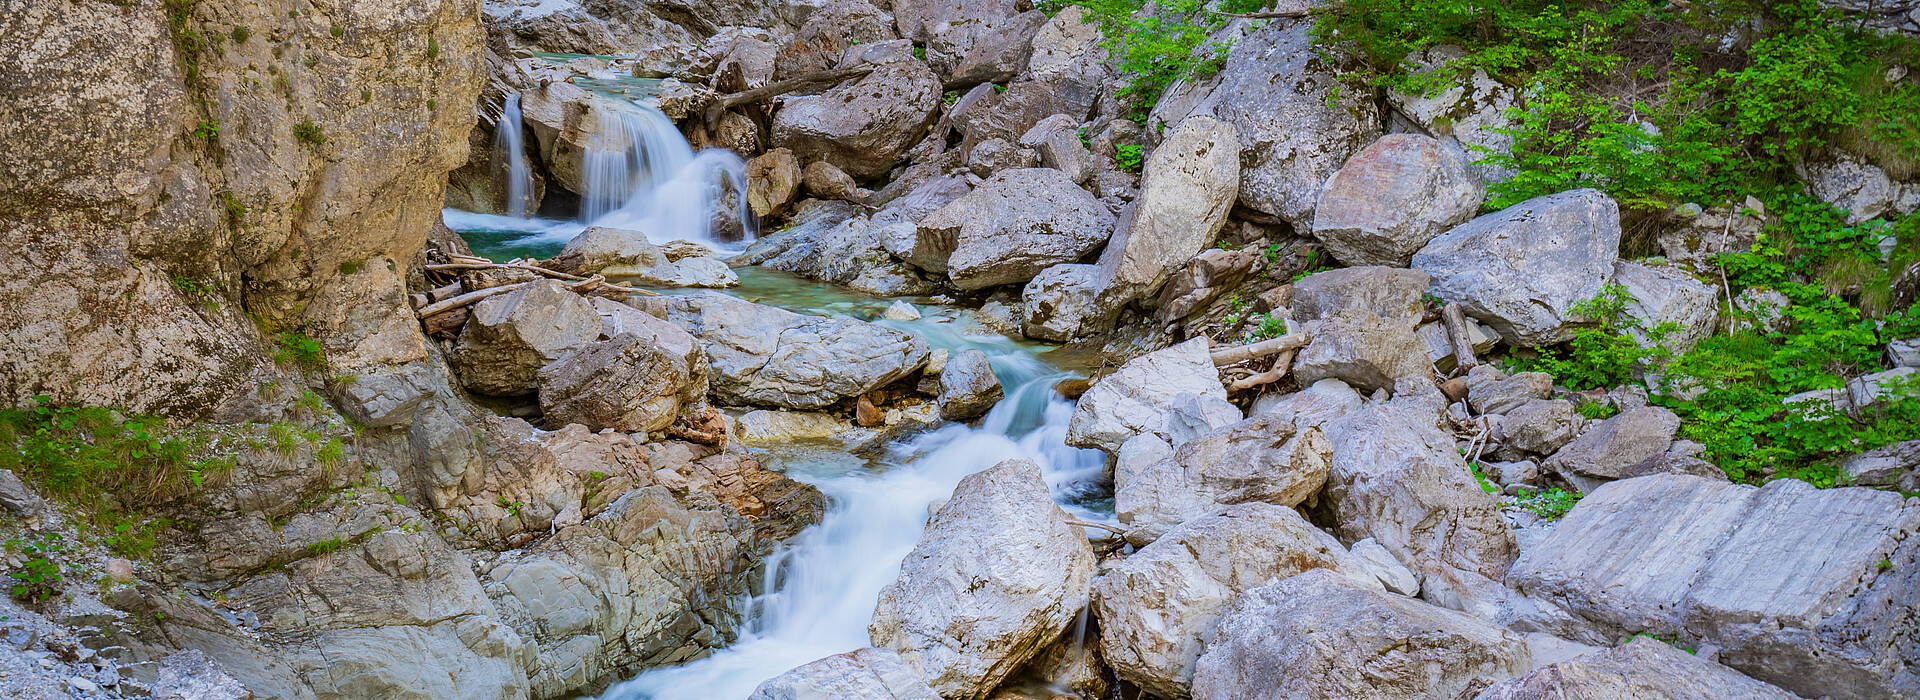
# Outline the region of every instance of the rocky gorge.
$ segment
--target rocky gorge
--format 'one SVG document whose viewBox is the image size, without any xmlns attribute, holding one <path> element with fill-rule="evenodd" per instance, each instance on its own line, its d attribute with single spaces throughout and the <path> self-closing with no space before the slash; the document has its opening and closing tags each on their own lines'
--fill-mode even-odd
<svg viewBox="0 0 1920 700">
<path fill-rule="evenodd" d="M 1920 696 L 1920 351 L 1920 142 L 1904 129 L 1920 14 L 1914 3 L 1583 3 L 1568 13 L 1523 2 L 1308 3 L 973 0 L 325 0 L 0 0 L 0 398 L 0 696 L 44 698 L 954 698 L 1883 698 Z M 1824 127 L 1754 94 L 1788 91 L 1853 121 Z M 1547 51 L 1552 26 L 1623 43 Z M 1857 80 L 1828 91 L 1771 82 L 1780 72 Z M 1833 65 L 1801 66 L 1809 45 L 1830 47 Z"/>
</svg>

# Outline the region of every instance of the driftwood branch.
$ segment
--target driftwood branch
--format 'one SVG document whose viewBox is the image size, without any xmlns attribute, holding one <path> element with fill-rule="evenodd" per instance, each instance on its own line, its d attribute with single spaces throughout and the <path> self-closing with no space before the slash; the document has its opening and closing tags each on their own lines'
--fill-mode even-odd
<svg viewBox="0 0 1920 700">
<path fill-rule="evenodd" d="M 1124 530 L 1119 528 L 1103 524 L 1094 523 L 1077 520 L 1069 519 L 1065 521 L 1068 525 L 1099 529 L 1118 534 L 1124 535 Z"/>
<path fill-rule="evenodd" d="M 1276 359 L 1272 368 L 1267 371 L 1242 378 L 1232 382 L 1227 388 L 1231 392 L 1237 392 L 1271 384 L 1280 380 L 1286 376 L 1290 370 L 1296 350 L 1286 350 Z"/>
<path fill-rule="evenodd" d="M 423 319 L 433 315 L 474 304 L 489 297 L 512 291 L 527 286 L 530 282 L 518 283 L 483 289 L 453 297 L 421 308 L 417 315 Z"/>
<path fill-rule="evenodd" d="M 762 87 L 721 96 L 708 107 L 705 113 L 705 122 L 710 127 L 718 123 L 723 113 L 732 107 L 761 101 L 789 93 L 825 84 L 835 84 L 851 78 L 861 77 L 875 70 L 870 66 L 818 72 L 770 83 Z"/>
<path fill-rule="evenodd" d="M 1310 340 L 1310 334 L 1304 330 L 1277 338 L 1211 352 L 1212 363 L 1217 367 L 1229 365 L 1248 360 L 1270 356 L 1291 350 L 1296 350 L 1307 345 Z"/>
<path fill-rule="evenodd" d="M 1464 372 L 1471 369 L 1478 364 L 1474 351 L 1463 309 L 1458 302 L 1449 302 L 1442 309 L 1442 318 L 1455 360 L 1457 371 Z"/>
<path fill-rule="evenodd" d="M 597 279 L 599 283 L 587 289 L 591 289 L 603 285 L 610 289 L 623 292 L 657 296 L 658 292 L 608 282 L 598 274 L 591 278 L 571 274 L 521 262 L 495 263 L 488 261 L 477 262 L 465 256 L 459 256 L 455 262 L 439 264 L 427 264 L 425 270 L 451 272 L 490 269 L 522 270 L 561 280 L 573 282 L 585 282 Z"/>
</svg>

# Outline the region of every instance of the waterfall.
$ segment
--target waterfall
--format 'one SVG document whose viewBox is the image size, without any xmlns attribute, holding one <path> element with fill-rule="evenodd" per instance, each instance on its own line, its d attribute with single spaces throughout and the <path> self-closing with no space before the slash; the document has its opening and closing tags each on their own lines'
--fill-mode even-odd
<svg viewBox="0 0 1920 700">
<path fill-rule="evenodd" d="M 713 214 L 730 186 L 737 205 L 733 207 L 731 224 L 738 224 L 741 238 L 750 239 L 754 236 L 753 218 L 745 202 L 744 161 L 730 152 L 718 148 L 695 153 L 669 117 L 652 107 L 641 104 L 624 104 L 619 108 L 596 109 L 595 127 L 583 159 L 584 192 L 582 196 L 581 220 L 588 224 L 641 231 L 654 241 L 732 242 L 734 235 L 717 236 Z"/>
<path fill-rule="evenodd" d="M 1074 505 L 1077 498 L 1095 490 L 1105 468 L 1102 453 L 1068 447 L 1063 440 L 1074 406 L 1051 389 L 1054 383 L 1068 376 L 1024 352 L 988 348 L 995 370 L 1005 386 L 1015 387 L 975 428 L 953 423 L 892 449 L 883 472 L 850 469 L 828 474 L 789 472 L 828 493 L 834 505 L 821 523 L 801 533 L 766 560 L 763 593 L 746 602 L 747 621 L 736 644 L 683 666 L 653 670 L 609 689 L 603 700 L 744 699 L 758 684 L 793 667 L 824 657 L 870 645 L 867 628 L 881 590 L 897 576 L 900 562 L 918 541 L 933 501 L 948 497 L 961 478 L 1010 458 L 1027 458 L 1039 464 L 1055 496 L 1073 516 L 1096 522 L 1110 519 Z"/>
<path fill-rule="evenodd" d="M 524 219 L 528 217 L 527 205 L 532 193 L 532 180 L 531 171 L 524 148 L 522 132 L 521 97 L 516 91 L 506 96 L 501 116 L 496 126 L 494 143 L 495 155 L 494 162 L 507 164 L 504 172 L 506 191 L 506 203 L 508 215 L 517 219 Z"/>
</svg>

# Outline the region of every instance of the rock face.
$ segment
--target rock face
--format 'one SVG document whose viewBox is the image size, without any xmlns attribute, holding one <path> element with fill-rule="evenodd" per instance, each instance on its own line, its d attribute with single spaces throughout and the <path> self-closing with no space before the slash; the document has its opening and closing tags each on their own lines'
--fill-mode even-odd
<svg viewBox="0 0 1920 700">
<path fill-rule="evenodd" d="M 920 222 L 911 263 L 926 270 L 947 273 L 957 287 L 968 290 L 1013 283 L 1025 283 L 1040 271 L 1055 264 L 1073 262 L 1104 243 L 1113 230 L 1113 218 L 1103 205 L 1057 170 L 1040 167 L 1002 171 L 965 196 L 950 203 Z"/>
<path fill-rule="evenodd" d="M 826 657 L 790 670 L 759 685 L 748 700 L 838 700 L 844 698 L 871 698 L 875 700 L 938 700 L 939 696 L 929 688 L 916 671 L 891 650 L 866 647 L 855 651 Z"/>
<path fill-rule="evenodd" d="M 612 429 L 623 432 L 653 432 L 667 428 L 684 409 L 706 399 L 708 362 L 699 342 L 679 328 L 637 310 L 597 298 L 593 303 L 618 315 L 615 321 L 602 323 L 608 339 L 591 343 L 538 372 L 539 397 L 543 415 L 553 424 L 580 423 L 593 430 Z"/>
<path fill-rule="evenodd" d="M 907 375 L 927 361 L 928 344 L 918 337 L 852 319 L 806 316 L 717 294 L 701 293 L 667 299 L 668 320 L 701 339 L 711 364 L 710 383 L 713 398 L 721 404 L 816 409 L 863 394 Z"/>
<path fill-rule="evenodd" d="M 1246 592 L 1224 611 L 1194 675 L 1193 694 L 1195 698 L 1293 698 L 1334 700 L 1348 698 L 1456 698 L 1483 684 L 1523 673 L 1531 666 L 1529 649 L 1518 635 L 1470 616 L 1361 586 L 1331 571 L 1313 570 Z"/>
<path fill-rule="evenodd" d="M 1657 268 L 1631 262 L 1621 261 L 1616 263 L 1612 281 L 1624 287 L 1631 298 L 1625 309 L 1626 314 L 1639 322 L 1641 329 L 1633 334 L 1644 345 L 1653 345 L 1647 330 L 1661 328 L 1660 345 L 1682 355 L 1701 340 L 1712 335 L 1719 322 L 1718 290 L 1677 269 L 1665 267 Z"/>
<path fill-rule="evenodd" d="M 1541 543 L 1527 548 L 1508 578 L 1524 594 L 1565 611 L 1572 619 L 1557 623 L 1561 636 L 1600 641 L 1644 632 L 1690 646 L 1713 644 L 1721 649 L 1719 661 L 1748 675 L 1808 697 L 1862 698 L 1900 696 L 1919 686 L 1914 620 L 1907 613 L 1920 591 L 1920 548 L 1910 534 L 1920 527 L 1920 505 L 1895 493 L 1856 488 L 1817 489 L 1796 480 L 1779 480 L 1758 488 L 1684 475 L 1656 475 L 1607 483 L 1586 496 Z"/>
<path fill-rule="evenodd" d="M 507 396 L 531 393 L 537 388 L 537 376 L 540 369 L 600 337 L 602 320 L 592 304 L 554 280 L 539 280 L 519 290 L 487 298 L 472 307 L 472 317 L 465 326 L 450 361 L 465 386 L 478 393 Z"/>
<path fill-rule="evenodd" d="M 1467 313 L 1497 331 L 1508 343 L 1531 346 L 1560 342 L 1572 338 L 1570 308 L 1575 302 L 1596 297 L 1612 274 L 1620 239 L 1618 206 L 1604 194 L 1595 190 L 1575 190 L 1531 199 L 1504 210 L 1476 218 L 1437 237 L 1414 255 L 1412 266 L 1433 275 L 1432 293 L 1448 301 L 1460 301 Z"/>
<path fill-rule="evenodd" d="M 1322 505 L 1339 527 L 1337 532 L 1349 542 L 1371 537 L 1423 577 L 1422 591 L 1427 600 L 1446 607 L 1470 611 L 1494 591 L 1517 553 L 1515 542 L 1499 512 L 1498 502 L 1478 486 L 1451 438 L 1437 427 L 1438 410 L 1418 397 L 1406 396 L 1343 416 L 1324 428 L 1333 449 L 1333 458 Z"/>
<path fill-rule="evenodd" d="M 1102 257 L 1101 266 L 1110 276 L 1103 303 L 1113 307 L 1158 290 L 1171 271 L 1205 249 L 1225 224 L 1241 176 L 1239 172 L 1241 141 L 1231 124 L 1203 116 L 1191 117 L 1169 132 L 1145 165 L 1141 190 L 1123 241 L 1116 241 Z"/>
<path fill-rule="evenodd" d="M 1312 233 L 1336 259 L 1349 266 L 1377 265 L 1406 267 L 1414 254 L 1440 233 L 1472 218 L 1479 210 L 1485 190 L 1468 165 L 1468 156 L 1458 148 L 1420 134 L 1389 134 L 1374 142 L 1348 160 L 1321 191 L 1315 211 Z"/>
<path fill-rule="evenodd" d="M 1354 153 L 1379 136 L 1381 119 L 1373 95 L 1341 84 L 1337 74 L 1344 68 L 1328 64 L 1314 46 L 1308 22 L 1274 22 L 1237 41 L 1228 56 L 1217 86 L 1192 112 L 1209 113 L 1237 130 L 1242 150 L 1239 201 L 1250 208 L 1287 219 L 1303 230 L 1310 228 L 1314 206 L 1327 179 Z"/>
<path fill-rule="evenodd" d="M 1549 697 L 1570 700 L 1613 700 L 1619 698 L 1658 698 L 1674 700 L 1718 700 L 1724 698 L 1749 698 L 1771 700 L 1793 700 L 1796 696 L 1777 687 L 1750 678 L 1724 666 L 1650 638 L 1638 637 L 1616 648 L 1583 654 L 1568 660 L 1543 666 L 1519 677 L 1506 680 L 1482 691 L 1474 700 L 1520 700 Z"/>
<path fill-rule="evenodd" d="M 1362 391 L 1391 388 L 1399 377 L 1425 377 L 1431 369 L 1417 331 L 1422 315 L 1421 301 L 1430 279 L 1421 271 L 1381 267 L 1352 267 L 1312 274 L 1294 285 L 1293 319 L 1301 321 L 1318 321 L 1309 344 L 1296 355 L 1293 371 L 1297 381 L 1308 384 L 1331 378 L 1340 380 Z"/>
<path fill-rule="evenodd" d="M 1135 435 L 1146 433 L 1164 433 L 1167 429 L 1167 413 L 1176 396 L 1184 393 L 1226 399 L 1226 394 L 1209 355 L 1209 340 L 1203 337 L 1132 359 L 1113 374 L 1095 383 L 1079 400 L 1068 430 L 1067 443 L 1079 447 L 1102 449 L 1110 454 L 1117 453 L 1121 444 Z"/>
<path fill-rule="evenodd" d="M 1264 503 L 1246 503 L 1186 522 L 1130 556 L 1111 565 L 1093 584 L 1096 617 L 1101 621 L 1101 650 L 1120 678 L 1164 698 L 1187 697 L 1194 670 L 1219 615 L 1237 595 L 1268 582 L 1318 568 L 1331 569 L 1377 586 L 1377 580 L 1331 536 L 1311 526 L 1291 508 Z"/>
<path fill-rule="evenodd" d="M 1004 391 L 985 353 L 976 349 L 967 349 L 953 356 L 946 364 L 940 375 L 941 392 L 937 399 L 942 417 L 947 420 L 969 420 L 983 415 L 1002 398 Z"/>
<path fill-rule="evenodd" d="M 314 8 L 277 0 L 254 3 L 206 1 L 182 16 L 178 30 L 205 38 L 198 53 L 184 54 L 165 11 L 79 3 L 31 3 L 0 12 L 0 54 L 9 64 L 9 87 L 0 103 L 6 114 L 35 116 L 0 123 L 0 137 L 17 146 L 0 155 L 0 246 L 18 252 L 0 265 L 0 404 L 18 407 L 43 394 L 62 405 L 124 406 L 134 411 L 190 419 L 246 407 L 260 385 L 276 380 L 262 337 L 243 310 L 287 328 L 311 320 L 302 313 L 323 289 L 341 280 L 343 263 L 371 267 L 410 260 L 439 216 L 446 173 L 465 164 L 474 105 L 486 76 L 478 4 L 403 1 L 362 8 Z M 273 75 L 306 75 L 302 60 L 322 53 L 327 80 L 293 80 L 283 89 L 260 89 Z M 258 39 L 211 48 L 211 38 L 229 36 L 237 24 L 249 25 Z M 218 143 L 194 133 L 196 123 L 221 120 Z M 284 26 L 288 9 L 301 11 L 300 28 Z M 341 108 L 294 110 L 294 105 L 337 105 Z M 437 55 L 425 51 L 429 36 L 437 40 Z"/>
<path fill-rule="evenodd" d="M 1543 465 L 1585 492 L 1590 492 L 1604 482 L 1647 473 L 1666 452 L 1681 424 L 1680 418 L 1668 409 L 1650 406 L 1633 409 L 1607 419 L 1588 429 L 1547 459 Z"/>
<path fill-rule="evenodd" d="M 1115 469 L 1115 514 L 1127 529 L 1126 538 L 1138 546 L 1148 544 L 1179 523 L 1228 505 L 1257 501 L 1291 507 L 1318 492 L 1325 481 L 1331 449 L 1317 428 L 1297 429 L 1290 417 L 1269 415 L 1252 418 L 1181 445 L 1173 456 L 1129 472 Z"/>
<path fill-rule="evenodd" d="M 882 590 L 869 630 L 875 646 L 895 650 L 926 678 L 928 686 L 946 698 L 980 699 L 1062 633 L 1085 605 L 1095 559 L 1085 537 L 1055 504 L 1036 464 L 1023 460 L 1010 460 L 963 479 L 950 500 L 936 512 L 919 542 L 903 561 L 900 578 Z"/>
<path fill-rule="evenodd" d="M 909 60 L 882 65 L 861 79 L 813 96 L 789 98 L 773 119 L 773 144 L 790 149 L 802 162 L 827 161 L 853 177 L 862 181 L 882 175 L 902 159 L 906 151 L 924 136 L 939 105 L 941 86 L 939 80 L 921 63 Z"/>
</svg>

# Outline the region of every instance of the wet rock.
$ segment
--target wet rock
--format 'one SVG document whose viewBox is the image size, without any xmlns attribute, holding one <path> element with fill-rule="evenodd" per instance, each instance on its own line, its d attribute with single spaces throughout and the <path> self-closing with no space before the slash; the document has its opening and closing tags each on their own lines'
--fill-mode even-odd
<svg viewBox="0 0 1920 700">
<path fill-rule="evenodd" d="M 941 90 L 939 80 L 921 63 L 910 61 L 882 65 L 863 78 L 814 96 L 789 97 L 775 116 L 772 129 L 774 146 L 788 148 L 803 161 L 828 161 L 856 179 L 867 180 L 884 174 L 902 159 L 905 153 L 924 136 L 938 106 Z"/>
<path fill-rule="evenodd" d="M 807 193 L 813 197 L 829 200 L 852 200 L 860 189 L 850 176 L 831 164 L 823 161 L 811 163 L 805 168 L 802 181 Z"/>
<path fill-rule="evenodd" d="M 1627 316 L 1639 322 L 1640 328 L 1631 332 L 1642 346 L 1652 347 L 1656 344 L 1646 331 L 1671 325 L 1672 330 L 1663 332 L 1658 344 L 1677 355 L 1683 354 L 1701 340 L 1712 335 L 1719 323 L 1719 290 L 1676 269 L 1664 267 L 1658 268 L 1620 260 L 1615 265 L 1613 282 L 1623 286 L 1631 298 L 1624 310 Z"/>
<path fill-rule="evenodd" d="M 1777 687 L 1753 679 L 1699 655 L 1687 653 L 1655 639 L 1639 636 L 1618 647 L 1588 653 L 1534 669 L 1525 675 L 1498 683 L 1478 694 L 1474 700 L 1517 700 L 1548 697 L 1570 700 L 1612 700 L 1616 698 L 1639 697 L 1678 700 L 1712 700 L 1735 697 L 1774 700 L 1792 700 L 1798 697 Z"/>
<path fill-rule="evenodd" d="M 807 316 L 708 292 L 669 298 L 666 318 L 701 340 L 709 357 L 711 396 L 722 405 L 769 406 L 810 410 L 859 396 L 907 375 L 925 362 L 929 351 L 924 339 L 854 319 Z"/>
<path fill-rule="evenodd" d="M 1592 426 L 1545 461 L 1543 467 L 1557 474 L 1586 494 L 1606 481 L 1638 475 L 1641 465 L 1666 453 L 1682 421 L 1672 411 L 1657 407 L 1644 407 L 1621 413 Z"/>
<path fill-rule="evenodd" d="M 763 218 L 784 212 L 795 200 L 798 189 L 803 181 L 803 174 L 798 160 L 788 148 L 777 148 L 755 157 L 747 163 L 746 168 L 748 206 L 755 215 Z"/>
<path fill-rule="evenodd" d="M 660 246 L 653 244 L 643 232 L 595 226 L 587 229 L 570 241 L 552 262 L 553 268 L 584 276 L 596 274 L 636 281 L 651 286 L 720 288 L 738 285 L 738 278 L 724 263 L 715 258 L 703 256 L 674 259 Z"/>
<path fill-rule="evenodd" d="M 1388 134 L 1357 153 L 1325 184 L 1315 210 L 1312 233 L 1336 259 L 1349 266 L 1376 265 L 1406 267 L 1416 252 L 1441 233 L 1476 216 L 1485 193 L 1478 177 L 1468 169 L 1468 156 L 1458 148 L 1419 134 Z"/>
<path fill-rule="evenodd" d="M 1203 116 L 1190 118 L 1168 132 L 1160 146 L 1149 156 L 1130 224 L 1102 256 L 1100 264 L 1108 277 L 1102 303 L 1116 308 L 1125 302 L 1157 292 L 1173 270 L 1204 250 L 1224 226 L 1241 176 L 1239 172 L 1241 141 L 1231 124 Z"/>
<path fill-rule="evenodd" d="M 727 261 L 734 266 L 758 265 L 785 271 L 810 279 L 847 285 L 873 293 L 912 294 L 931 292 L 932 288 L 916 276 L 903 264 L 892 259 L 884 248 L 883 231 L 876 228 L 876 222 L 862 215 L 859 205 L 840 201 L 807 200 L 800 206 L 784 229 L 756 239 L 746 250 Z"/>
<path fill-rule="evenodd" d="M 1467 314 L 1487 324 L 1511 344 L 1533 346 L 1570 340 L 1573 304 L 1597 296 L 1612 273 L 1620 242 L 1619 211 L 1613 200 L 1597 190 L 1577 190 L 1539 197 L 1475 219 L 1435 238 L 1414 256 L 1411 267 L 1433 275 L 1432 293 L 1445 300 L 1461 302 Z"/>
<path fill-rule="evenodd" d="M 1317 568 L 1332 569 L 1377 587 L 1377 581 L 1337 540 L 1306 522 L 1291 508 L 1264 503 L 1245 503 L 1187 521 L 1130 556 L 1111 564 L 1093 583 L 1095 612 L 1101 624 L 1101 644 L 1105 657 L 1121 678 L 1163 698 L 1187 697 L 1196 661 L 1200 658 L 1220 614 L 1236 596 L 1265 583 Z"/>
<path fill-rule="evenodd" d="M 707 359 L 698 341 L 677 327 L 640 311 L 598 298 L 595 306 L 606 306 L 620 316 L 616 322 L 604 324 L 617 328 L 610 338 L 590 343 L 538 372 L 539 398 L 543 416 L 552 424 L 580 423 L 595 431 L 609 428 L 623 432 L 655 432 L 667 428 L 684 410 L 704 400 L 707 393 Z"/>
<path fill-rule="evenodd" d="M 1920 525 L 1920 505 L 1895 493 L 1858 488 L 1816 489 L 1801 481 L 1781 479 L 1759 488 L 1683 475 L 1656 475 L 1607 483 L 1586 496 L 1538 545 L 1530 547 L 1514 566 L 1508 580 L 1527 596 L 1572 616 L 1568 621 L 1541 620 L 1562 636 L 1600 643 L 1643 632 L 1686 646 L 1712 644 L 1720 649 L 1720 663 L 1804 696 L 1879 697 L 1898 695 L 1915 684 L 1913 621 L 1905 612 L 1919 587 L 1920 555 L 1910 534 Z"/>
<path fill-rule="evenodd" d="M 515 291 L 490 297 L 473 306 L 472 317 L 463 330 L 450 360 L 463 385 L 478 393 L 506 396 L 526 394 L 536 390 L 538 370 L 600 337 L 601 319 L 591 303 L 554 280 L 541 280 Z"/>
<path fill-rule="evenodd" d="M 826 657 L 790 670 L 764 682 L 749 696 L 748 700 L 838 700 L 844 698 L 871 698 L 875 700 L 936 700 L 941 697 L 934 693 L 920 677 L 918 672 L 891 650 L 868 647 L 849 652 Z"/>
<path fill-rule="evenodd" d="M 1268 415 L 1245 420 L 1180 446 L 1172 457 L 1123 472 L 1115 467 L 1115 512 L 1134 545 L 1147 545 L 1178 524 L 1225 506 L 1252 501 L 1292 507 L 1318 492 L 1325 482 L 1331 449 L 1317 428 L 1298 429 L 1287 417 Z"/>
<path fill-rule="evenodd" d="M 1112 217 L 1094 198 L 1054 169 L 1032 168 L 1000 172 L 965 196 L 943 207 L 920 223 L 913 255 L 907 261 L 923 269 L 946 272 L 960 289 L 977 289 L 1004 284 L 1024 283 L 1049 266 L 1074 261 L 1102 244 L 1113 231 Z"/>
<path fill-rule="evenodd" d="M 1067 443 L 1078 447 L 1097 448 L 1114 454 L 1127 439 L 1142 433 L 1164 433 L 1168 429 L 1166 414 L 1177 396 L 1186 393 L 1225 399 L 1226 394 L 1212 363 L 1207 338 L 1196 339 L 1129 360 L 1117 371 L 1095 383 L 1079 400 L 1068 430 Z"/>
<path fill-rule="evenodd" d="M 1000 400 L 1004 392 L 985 353 L 976 349 L 967 349 L 953 355 L 940 374 L 941 392 L 937 398 L 942 418 L 948 420 L 968 420 L 982 416 Z"/>
<path fill-rule="evenodd" d="M 920 311 L 912 304 L 903 300 L 895 300 L 883 313 L 881 318 L 897 321 L 912 321 L 922 318 Z"/>
<path fill-rule="evenodd" d="M 1293 372 L 1298 382 L 1310 384 L 1328 378 L 1338 379 L 1364 392 L 1391 387 L 1401 377 L 1425 377 L 1431 370 L 1416 331 L 1421 319 L 1421 300 L 1430 278 L 1421 271 L 1380 267 L 1351 267 L 1314 274 L 1294 284 L 1293 319 L 1320 322 L 1312 333 L 1312 341 L 1295 356 Z"/>
<path fill-rule="evenodd" d="M 1192 694 L 1202 698 L 1263 697 L 1283 687 L 1288 698 L 1421 698 L 1456 697 L 1486 684 L 1525 672 L 1530 665 L 1529 649 L 1518 635 L 1464 614 L 1362 586 L 1332 571 L 1314 570 L 1248 591 L 1223 612 L 1209 644 L 1196 665 Z"/>
<path fill-rule="evenodd" d="M 1495 595 L 1517 548 L 1500 513 L 1498 501 L 1479 487 L 1450 436 L 1437 428 L 1438 411 L 1423 398 L 1410 395 L 1373 405 L 1328 423 L 1324 431 L 1333 448 L 1333 458 L 1321 506 L 1338 526 L 1337 533 L 1351 542 L 1370 537 L 1422 576 L 1425 599 L 1445 607 L 1474 612 Z"/>
<path fill-rule="evenodd" d="M 1010 460 L 962 479 L 950 500 L 936 512 L 917 545 L 903 562 L 900 577 L 883 589 L 869 631 L 876 646 L 896 650 L 926 678 L 929 686 L 947 698 L 982 698 L 1064 630 L 1087 603 L 1087 588 L 1094 571 L 1094 556 L 1086 539 L 1054 502 L 1036 464 L 1022 460 Z"/>
</svg>

